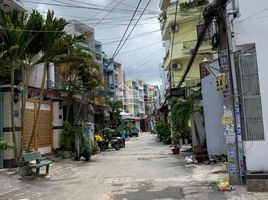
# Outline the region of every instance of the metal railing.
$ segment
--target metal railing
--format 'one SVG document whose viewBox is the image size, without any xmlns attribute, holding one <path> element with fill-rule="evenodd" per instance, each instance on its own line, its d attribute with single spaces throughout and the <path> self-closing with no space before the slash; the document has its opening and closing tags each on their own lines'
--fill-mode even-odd
<svg viewBox="0 0 268 200">
<path fill-rule="evenodd" d="M 190 40 L 192 41 L 187 41 L 183 42 L 183 50 L 187 50 L 194 49 L 196 45 L 197 41 L 198 40 Z M 203 41 L 201 45 L 201 47 L 203 46 L 207 46 L 211 45 L 211 41 Z"/>
</svg>

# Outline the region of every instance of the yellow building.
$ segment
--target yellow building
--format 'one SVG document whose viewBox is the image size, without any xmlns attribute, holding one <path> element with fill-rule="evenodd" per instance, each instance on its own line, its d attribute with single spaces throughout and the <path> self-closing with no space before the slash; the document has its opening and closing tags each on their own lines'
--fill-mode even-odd
<svg viewBox="0 0 268 200">
<path fill-rule="evenodd" d="M 176 1 L 171 2 L 170 0 L 161 0 L 160 5 L 160 9 L 162 10 L 162 14 L 159 17 L 159 21 L 161 22 L 162 38 L 164 42 L 165 49 L 166 54 L 164 58 L 164 70 L 171 74 L 171 86 L 172 88 L 177 86 L 181 79 L 192 55 L 191 54 L 191 50 L 194 49 L 197 42 L 197 33 L 202 27 L 202 16 L 203 6 L 193 6 L 193 2 L 198 0 L 193 0 L 189 3 L 189 1 L 179 1 L 177 9 L 177 16 L 176 13 Z M 205 58 L 209 59 L 211 50 L 211 46 L 209 42 L 203 42 L 198 52 L 198 54 L 182 86 L 186 86 L 191 87 L 197 85 L 200 80 L 200 74 L 199 65 Z M 185 9 L 181 3 L 188 4 L 187 9 Z M 207 4 L 204 0 L 202 4 Z"/>
</svg>

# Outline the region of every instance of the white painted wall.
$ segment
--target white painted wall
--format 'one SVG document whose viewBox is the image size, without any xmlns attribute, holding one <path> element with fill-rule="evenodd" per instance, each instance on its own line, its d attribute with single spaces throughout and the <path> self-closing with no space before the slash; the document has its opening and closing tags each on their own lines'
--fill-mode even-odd
<svg viewBox="0 0 268 200">
<path fill-rule="evenodd" d="M 268 162 L 266 153 L 268 149 L 268 92 L 267 87 L 268 81 L 267 77 L 268 71 L 267 51 L 268 43 L 267 35 L 268 29 L 267 23 L 268 21 L 267 14 L 268 0 L 260 0 L 256 1 L 248 0 L 239 0 L 239 16 L 234 21 L 234 31 L 235 35 L 234 40 L 234 50 L 239 49 L 241 45 L 245 45 L 255 43 L 256 49 L 260 84 L 260 88 L 262 101 L 263 117 L 265 137 L 265 141 L 252 141 L 244 142 L 244 148 L 246 159 L 247 169 L 250 171 L 268 171 Z"/>
<path fill-rule="evenodd" d="M 216 91 L 216 78 L 212 75 L 210 75 L 202 79 L 202 87 L 203 105 L 204 109 L 205 127 L 206 136 L 207 144 L 208 155 L 211 156 L 226 154 L 226 144 L 224 134 L 224 130 L 222 124 L 221 119 L 223 115 L 223 94 Z"/>
<path fill-rule="evenodd" d="M 62 107 L 60 110 L 60 102 L 53 102 L 53 122 L 52 120 L 53 127 L 63 127 L 63 111 Z M 63 129 L 55 128 L 53 128 L 53 148 L 55 149 L 60 148 L 60 139 Z"/>
<path fill-rule="evenodd" d="M 10 92 L 3 92 L 3 128 L 10 128 L 12 127 L 11 122 L 11 114 L 10 110 L 11 104 L 11 99 Z M 17 127 L 21 127 L 20 116 L 21 118 L 21 105 L 19 100 L 18 102 L 14 104 L 14 111 L 18 111 L 19 116 L 14 118 L 16 128 Z M 14 159 L 14 155 L 13 150 L 4 150 L 4 160 L 9 160 Z M 12 143 L 13 143 L 12 131 L 8 132 L 4 132 L 4 139 L 9 142 Z M 18 132 L 16 132 L 16 136 L 18 147 L 18 151 L 20 148 L 20 131 Z"/>
</svg>

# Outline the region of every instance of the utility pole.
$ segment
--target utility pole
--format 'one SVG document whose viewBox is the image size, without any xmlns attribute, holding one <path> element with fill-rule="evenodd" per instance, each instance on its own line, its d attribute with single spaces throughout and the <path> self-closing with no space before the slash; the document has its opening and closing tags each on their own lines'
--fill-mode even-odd
<svg viewBox="0 0 268 200">
<path fill-rule="evenodd" d="M 220 56 L 219 60 L 220 68 L 220 72 L 225 75 L 226 90 L 223 92 L 224 96 L 224 115 L 222 119 L 223 124 L 224 128 L 224 132 L 226 139 L 227 150 L 229 178 L 230 183 L 234 185 L 240 185 L 243 183 L 242 176 L 244 175 L 243 158 L 243 152 L 241 132 L 240 117 L 240 112 L 238 98 L 237 89 L 235 68 L 232 47 L 232 40 L 230 26 L 229 17 L 227 13 L 226 8 L 221 10 L 218 15 L 219 41 L 220 47 Z"/>
</svg>

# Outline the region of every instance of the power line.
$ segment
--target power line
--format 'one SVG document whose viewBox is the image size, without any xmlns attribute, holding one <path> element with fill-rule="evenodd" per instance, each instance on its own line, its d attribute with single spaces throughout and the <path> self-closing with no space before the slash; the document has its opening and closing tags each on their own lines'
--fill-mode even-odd
<svg viewBox="0 0 268 200">
<path fill-rule="evenodd" d="M 115 56 L 116 57 L 127 41 L 131 35 L 138 23 L 146 10 L 151 2 L 151 0 L 149 0 L 143 11 L 137 21 L 128 35 L 126 39 L 117 52 Z"/>
<path fill-rule="evenodd" d="M 142 1 L 143 0 L 139 0 L 139 2 L 132 16 L 132 18 L 131 18 L 129 23 L 119 43 L 115 50 L 113 55 L 112 58 L 113 60 L 115 56 L 117 51 L 119 48 L 121 44 L 124 39 L 125 35 L 126 35 L 131 24 L 135 16 L 140 5 Z M 108 65 L 107 65 L 105 69 L 107 69 L 111 63 L 112 60 L 111 60 Z"/>
<path fill-rule="evenodd" d="M 96 23 L 93 27 L 94 28 L 98 25 L 107 17 L 121 4 L 124 0 L 122 0 L 118 2 L 109 12 Z"/>
<path fill-rule="evenodd" d="M 151 54 L 145 58 L 143 58 L 143 63 L 141 64 L 137 67 L 136 67 L 133 69 L 133 66 L 131 69 L 133 70 L 131 70 L 125 73 L 128 74 L 129 74 L 140 68 L 145 65 L 150 61 L 156 57 L 154 56 L 158 56 L 159 55 L 154 54 L 160 50 L 158 49 Z M 137 65 L 135 64 L 134 64 L 132 65 Z"/>
<path fill-rule="evenodd" d="M 58 4 L 52 3 L 43 2 L 39 2 L 28 0 L 23 0 L 23 2 L 28 3 L 37 4 L 48 5 L 60 7 L 72 8 L 79 9 L 95 10 L 108 11 L 109 13 L 109 10 L 101 8 L 95 7 L 91 7 L 75 5 Z M 124 9 L 119 9 L 112 11 L 115 13 L 120 13 L 131 12 L 134 10 Z M 149 13 L 152 14 L 156 14 L 160 12 L 157 11 L 155 12 Z M 137 12 L 141 12 L 142 11 L 137 10 Z"/>
<path fill-rule="evenodd" d="M 150 47 L 155 45 L 158 44 L 162 43 L 162 41 L 161 41 L 159 42 L 158 42 L 144 46 L 134 49 L 122 52 L 117 55 L 120 55 L 130 53 L 134 51 L 136 51 Z"/>
</svg>

